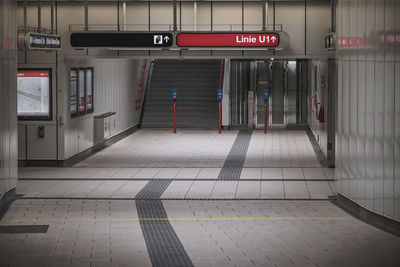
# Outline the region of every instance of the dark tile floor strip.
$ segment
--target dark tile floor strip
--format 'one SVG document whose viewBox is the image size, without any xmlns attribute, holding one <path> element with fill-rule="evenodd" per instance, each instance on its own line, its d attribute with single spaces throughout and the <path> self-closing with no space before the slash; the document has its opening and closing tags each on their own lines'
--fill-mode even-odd
<svg viewBox="0 0 400 267">
<path fill-rule="evenodd" d="M 311 198 L 313 199 L 307 198 L 162 198 L 163 201 L 173 200 L 194 201 L 230 201 L 234 200 L 245 201 L 298 201 L 300 200 L 305 201 L 330 201 L 326 198 Z M 75 197 L 22 197 L 19 199 L 36 200 L 65 200 L 72 201 L 70 200 L 95 201 L 103 201 L 126 200 L 130 200 L 128 201 L 136 200 L 135 198 L 121 197 L 123 198 L 109 197 L 100 198 L 93 197 L 95 198 Z M 148 199 L 147 201 L 158 200 L 160 199 Z M 140 201 L 144 201 L 146 200 L 137 200 Z"/>
<path fill-rule="evenodd" d="M 155 180 L 149 182 L 138 194 L 136 198 L 136 206 L 138 215 L 146 244 L 151 261 L 153 266 L 193 266 L 193 264 L 186 252 L 183 246 L 169 221 L 167 220 L 157 220 L 157 218 L 167 218 L 167 214 L 161 200 L 158 200 L 171 182 L 171 180 Z"/>
<path fill-rule="evenodd" d="M 245 160 L 249 144 L 252 136 L 252 132 L 250 131 L 241 130 L 238 134 L 232 147 L 228 155 L 220 172 L 218 179 L 221 180 L 239 180 L 241 173 Z"/>
<path fill-rule="evenodd" d="M 47 231 L 49 227 L 49 225 L 0 225 L 0 234 L 3 233 L 10 234 L 19 233 L 47 233 Z M 0 221 L 1 221 L 14 201 L 21 198 L 21 195 L 17 195 L 15 192 L 15 188 L 6 193 L 0 200 Z"/>
<path fill-rule="evenodd" d="M 215 181 L 220 180 L 215 178 L 19 178 L 19 180 L 32 181 L 72 181 L 70 180 L 77 181 L 161 181 L 165 181 L 163 180 L 172 181 Z M 287 182 L 292 181 L 310 181 L 308 182 L 317 181 L 323 181 L 334 182 L 336 179 L 326 178 L 315 179 L 305 178 L 295 178 L 291 179 L 273 178 L 264 179 L 256 178 L 251 179 L 247 178 L 245 179 L 240 179 L 240 181 L 255 181 L 257 182 L 262 181 L 266 182 L 277 181 L 283 181 Z"/>
<path fill-rule="evenodd" d="M 49 226 L 50 225 L 1 225 L 0 228 L 0 233 L 47 233 Z"/>
</svg>

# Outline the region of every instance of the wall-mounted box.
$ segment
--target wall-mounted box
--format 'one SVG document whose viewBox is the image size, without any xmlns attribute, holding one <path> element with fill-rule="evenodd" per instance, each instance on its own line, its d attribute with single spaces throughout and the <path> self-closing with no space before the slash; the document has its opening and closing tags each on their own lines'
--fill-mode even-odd
<svg viewBox="0 0 400 267">
<path fill-rule="evenodd" d="M 97 144 L 104 141 L 112 135 L 112 129 L 115 129 L 114 125 L 115 121 L 115 116 L 116 112 L 108 112 L 100 114 L 94 116 L 94 143 Z"/>
</svg>

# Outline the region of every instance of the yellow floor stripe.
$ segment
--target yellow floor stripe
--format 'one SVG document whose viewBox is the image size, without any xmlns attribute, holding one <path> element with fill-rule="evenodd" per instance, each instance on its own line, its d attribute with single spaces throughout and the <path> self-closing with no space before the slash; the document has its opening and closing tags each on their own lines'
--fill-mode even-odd
<svg viewBox="0 0 400 267">
<path fill-rule="evenodd" d="M 143 218 L 142 219 L 138 218 L 85 218 L 63 219 L 12 219 L 8 219 L 7 222 L 14 223 L 24 223 L 29 222 L 33 223 L 38 222 L 69 222 L 92 221 L 167 221 L 165 220 L 172 221 L 234 221 L 257 220 L 263 220 L 267 221 L 278 220 L 343 220 L 351 218 L 349 217 L 251 217 L 215 218 L 196 218 Z"/>
</svg>

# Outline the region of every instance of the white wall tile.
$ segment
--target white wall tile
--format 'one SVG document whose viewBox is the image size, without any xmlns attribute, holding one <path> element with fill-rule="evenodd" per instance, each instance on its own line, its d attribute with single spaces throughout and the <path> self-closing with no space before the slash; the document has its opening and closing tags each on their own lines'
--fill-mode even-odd
<svg viewBox="0 0 400 267">
<path fill-rule="evenodd" d="M 364 37 L 363 47 L 339 49 L 337 56 L 344 61 L 338 63 L 338 122 L 336 134 L 336 158 L 338 191 L 362 205 L 374 211 L 390 217 L 400 218 L 400 196 L 399 167 L 399 151 L 400 114 L 399 110 L 400 102 L 398 84 L 400 73 L 400 66 L 394 62 L 397 50 L 384 41 L 395 29 L 398 11 L 398 1 L 392 0 L 339 0 L 337 16 L 338 37 Z M 356 184 L 352 181 L 356 177 Z"/>
<path fill-rule="evenodd" d="M 327 2 L 319 1 L 321 2 L 316 1 L 314 2 L 307 2 L 306 11 L 306 43 L 307 54 L 324 54 L 328 52 L 325 48 L 324 38 L 322 38 L 325 34 L 327 30 L 331 27 L 331 7 L 330 2 L 326 1 Z"/>
<path fill-rule="evenodd" d="M 395 38 L 395 2 L 398 2 L 398 0 L 385 0 L 385 33 L 385 60 L 388 61 L 393 61 L 395 58 L 395 45 L 396 47 Z"/>
<path fill-rule="evenodd" d="M 69 113 L 65 115 L 66 119 L 65 132 L 65 157 L 67 158 L 80 152 L 94 145 L 94 123 L 93 116 L 105 112 L 116 112 L 116 124 L 115 133 L 119 133 L 136 124 L 136 118 L 135 101 L 138 83 L 138 73 L 142 65 L 142 60 L 116 59 L 88 59 L 84 60 L 69 60 L 66 66 L 66 76 L 71 68 L 78 67 L 94 67 L 94 113 L 80 117 L 71 119 Z M 69 109 L 69 91 L 66 98 L 67 111 Z"/>
<path fill-rule="evenodd" d="M 395 107 L 395 97 L 394 70 L 395 65 L 393 61 L 388 61 L 390 62 L 385 62 L 385 79 L 384 102 L 384 137 L 383 141 L 384 147 L 384 156 L 383 160 L 384 164 L 384 182 L 383 180 L 384 188 L 384 214 L 393 217 L 394 215 L 394 202 L 393 204 L 394 194 L 394 145 L 395 141 L 394 136 L 395 119 L 394 115 Z"/>
<path fill-rule="evenodd" d="M 357 137 L 357 151 L 356 155 L 357 163 L 356 175 L 357 179 L 357 195 L 360 203 L 365 204 L 365 190 L 366 186 L 365 171 L 365 162 L 366 158 L 365 147 L 366 118 L 366 80 L 365 74 L 366 74 L 366 61 L 358 61 L 358 74 L 357 81 L 358 79 L 357 102 Z"/>
<path fill-rule="evenodd" d="M 365 60 L 366 56 L 366 46 L 365 39 L 367 34 L 366 33 L 366 23 L 367 1 L 365 0 L 359 0 L 357 6 L 357 34 L 356 36 L 363 39 L 363 41 L 359 46 L 357 50 L 357 59 L 360 60 Z"/>
<path fill-rule="evenodd" d="M 375 64 L 375 139 L 374 137 L 375 145 L 375 157 L 374 161 L 375 169 L 375 180 L 374 201 L 375 199 L 374 207 L 376 211 L 382 213 L 383 211 L 383 178 L 384 152 L 383 148 L 384 128 L 383 130 L 384 124 L 384 76 L 385 78 L 384 71 L 385 73 L 384 66 L 385 68 L 384 62 L 377 61 Z"/>
<path fill-rule="evenodd" d="M 151 30 L 156 30 L 154 31 L 160 30 L 164 31 L 166 30 L 170 30 L 169 26 L 173 24 L 173 6 L 172 2 L 150 2 L 150 18 Z"/>
<path fill-rule="evenodd" d="M 394 194 L 395 216 L 396 219 L 400 220 L 400 103 L 400 62 L 396 62 L 395 69 L 395 126 L 395 179 Z"/>
<path fill-rule="evenodd" d="M 350 145 L 350 101 L 349 97 L 350 93 L 350 62 L 346 60 L 343 63 L 343 72 L 342 76 L 343 80 L 342 93 L 342 98 L 338 101 L 342 101 L 342 180 L 342 191 L 345 195 L 349 195 L 350 162 L 349 164 L 350 159 L 349 157 L 350 149 L 349 145 Z"/>
<path fill-rule="evenodd" d="M 234 29 L 232 30 L 240 31 L 242 27 L 241 28 L 242 20 L 242 6 L 241 2 L 229 2 L 229 4 L 222 2 L 213 2 L 213 22 L 215 31 L 219 31 L 223 30 L 224 31 Z M 231 27 L 232 24 L 232 29 Z"/>
<path fill-rule="evenodd" d="M 338 69 L 338 75 L 337 100 L 338 98 L 337 105 L 337 122 L 335 134 L 335 169 L 336 185 L 339 190 L 342 191 L 342 180 L 343 182 L 342 175 L 342 140 L 343 130 L 342 132 L 343 122 L 342 118 L 343 114 L 343 103 L 342 99 L 343 89 L 343 60 L 339 59 L 337 67 Z"/>
<path fill-rule="evenodd" d="M 17 168 L 18 160 L 18 130 L 16 108 L 16 87 L 17 57 L 17 50 L 15 46 L 2 43 L 0 45 L 0 133 L 0 198 L 6 192 L 14 187 L 17 182 L 18 172 Z M 15 40 L 17 31 L 16 22 L 16 1 L 8 0 L 0 1 L 0 40 Z"/>
<path fill-rule="evenodd" d="M 58 2 L 57 5 L 57 25 L 58 33 L 61 34 L 69 30 L 69 25 L 74 24 L 84 25 L 84 7 L 83 2 L 68 2 L 64 1 L 66 2 Z"/>
<path fill-rule="evenodd" d="M 375 66 L 374 62 L 367 62 L 366 65 L 366 129 L 366 144 L 365 148 L 366 158 L 366 201 L 365 203 L 367 207 L 373 208 L 374 198 L 374 186 L 375 170 L 374 165 L 375 146 L 374 142 L 375 136 L 375 93 L 374 95 L 375 87 Z"/>
<path fill-rule="evenodd" d="M 244 25 L 244 30 L 250 31 L 254 31 L 261 30 L 260 25 L 262 25 L 262 13 L 263 9 L 262 6 L 262 2 L 244 2 L 244 21 L 245 27 Z M 258 25 L 256 26 L 253 25 Z"/>
<path fill-rule="evenodd" d="M 348 113 L 349 121 L 349 152 L 348 156 L 349 162 L 349 194 L 353 196 L 358 201 L 357 186 L 357 180 L 358 176 L 357 171 L 358 167 L 357 154 L 357 115 L 358 101 L 357 97 L 358 87 L 357 82 L 358 80 L 357 61 L 350 61 L 350 72 L 349 103 L 349 115 Z"/>
<path fill-rule="evenodd" d="M 148 4 L 147 2 L 133 1 L 129 1 L 127 2 L 126 3 L 126 30 L 147 30 L 148 28 L 149 19 Z M 122 15 L 120 17 L 121 22 L 119 23 L 124 24 Z M 122 14 L 122 6 L 121 4 L 120 10 L 121 14 Z"/>
<path fill-rule="evenodd" d="M 368 18 L 366 21 L 366 43 L 368 50 L 367 48 L 366 55 L 366 60 L 369 60 L 374 61 L 374 57 L 375 55 L 373 47 L 373 40 L 375 33 L 375 20 L 372 18 L 375 18 L 375 1 L 377 0 L 365 0 L 366 2 L 366 18 Z"/>
<path fill-rule="evenodd" d="M 100 25 L 105 25 L 100 29 L 107 30 L 117 30 L 118 18 L 118 2 L 89 2 L 88 7 L 88 21 L 89 25 L 99 25 L 95 27 L 100 27 Z"/>
</svg>

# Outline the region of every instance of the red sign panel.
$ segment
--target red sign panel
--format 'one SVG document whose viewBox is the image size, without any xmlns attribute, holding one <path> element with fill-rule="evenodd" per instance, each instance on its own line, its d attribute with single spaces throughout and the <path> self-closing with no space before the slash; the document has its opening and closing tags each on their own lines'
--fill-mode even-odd
<svg viewBox="0 0 400 267">
<path fill-rule="evenodd" d="M 238 33 L 179 33 L 177 36 L 177 45 L 180 47 L 277 47 L 279 44 L 279 34 L 275 33 L 245 33 L 242 32 Z"/>
<path fill-rule="evenodd" d="M 34 78 L 49 77 L 49 71 L 18 71 L 17 76 L 18 77 L 32 77 Z"/>
</svg>

